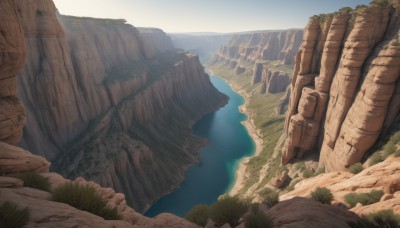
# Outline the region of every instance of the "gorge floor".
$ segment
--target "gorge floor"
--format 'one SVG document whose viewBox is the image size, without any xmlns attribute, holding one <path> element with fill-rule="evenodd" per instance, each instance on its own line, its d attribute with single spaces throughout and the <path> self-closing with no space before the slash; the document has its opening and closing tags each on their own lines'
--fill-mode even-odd
<svg viewBox="0 0 400 228">
<path fill-rule="evenodd" d="M 161 198 L 147 211 L 145 215 L 151 217 L 163 212 L 171 213 L 179 216 L 183 216 L 194 206 L 198 204 L 210 204 L 216 201 L 219 195 L 229 192 L 235 181 L 235 173 L 241 159 L 254 153 L 255 149 L 255 145 L 251 137 L 241 122 L 246 120 L 247 116 L 239 111 L 239 107 L 244 103 L 244 98 L 233 91 L 227 82 L 220 78 L 215 76 L 211 76 L 211 80 L 214 85 L 219 91 L 228 95 L 230 99 L 228 104 L 217 111 L 204 116 L 201 120 L 196 123 L 193 129 L 194 134 L 208 139 L 208 145 L 201 149 L 201 154 L 199 158 L 199 163 L 190 167 L 185 174 L 185 179 L 181 185 L 169 194 Z"/>
</svg>

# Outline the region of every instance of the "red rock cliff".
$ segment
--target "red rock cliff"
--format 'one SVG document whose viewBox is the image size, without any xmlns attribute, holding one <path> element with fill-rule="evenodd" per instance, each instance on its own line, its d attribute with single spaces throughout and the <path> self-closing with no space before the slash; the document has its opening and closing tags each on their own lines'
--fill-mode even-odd
<svg viewBox="0 0 400 228">
<path fill-rule="evenodd" d="M 372 5 L 351 12 L 347 11 L 338 12 L 324 17 L 313 17 L 307 26 L 304 36 L 304 40 L 296 59 L 296 63 L 291 86 L 291 98 L 286 120 L 286 131 L 287 137 L 282 159 L 284 164 L 294 157 L 301 157 L 303 153 L 314 151 L 320 151 L 320 166 L 324 166 L 327 171 L 342 170 L 361 160 L 366 153 L 374 144 L 381 134 L 399 120 L 399 94 L 400 56 L 399 39 L 397 33 L 399 28 L 398 11 L 388 5 Z"/>
<path fill-rule="evenodd" d="M 126 194 L 127 202 L 137 210 L 142 211 L 148 207 L 150 203 L 176 186 L 183 178 L 183 170 L 191 163 L 195 162 L 199 146 L 203 141 L 191 135 L 191 124 L 203 115 L 214 110 L 225 102 L 226 98 L 214 88 L 199 62 L 198 57 L 176 52 L 167 47 L 162 50 L 146 41 L 137 29 L 121 20 L 116 20 L 57 16 L 56 9 L 51 0 L 26 1 L 18 0 L 16 3 L 25 36 L 25 41 L 28 51 L 28 58 L 18 83 L 20 97 L 26 108 L 28 117 L 21 145 L 33 152 L 43 156 L 53 162 L 53 169 L 70 178 L 82 176 Z"/>
</svg>

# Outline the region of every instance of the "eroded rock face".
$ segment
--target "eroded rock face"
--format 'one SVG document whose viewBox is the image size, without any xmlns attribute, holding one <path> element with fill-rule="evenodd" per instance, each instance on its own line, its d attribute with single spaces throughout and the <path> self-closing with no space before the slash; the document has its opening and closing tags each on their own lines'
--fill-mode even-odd
<svg viewBox="0 0 400 228">
<path fill-rule="evenodd" d="M 290 76 L 286 73 L 282 71 L 272 71 L 267 68 L 268 67 L 263 67 L 262 71 L 261 84 L 260 93 L 276 93 L 284 91 L 288 86 L 290 83 Z"/>
<path fill-rule="evenodd" d="M 304 180 L 295 185 L 295 190 L 281 196 L 280 199 L 283 200 L 292 198 L 298 196 L 308 197 L 317 187 L 325 187 L 329 188 L 334 196 L 334 200 L 344 203 L 344 196 L 349 193 L 362 193 L 369 192 L 373 190 L 381 190 L 388 195 L 392 195 L 393 198 L 389 197 L 385 198 L 382 197 L 382 201 L 371 205 L 351 209 L 358 214 L 365 214 L 378 211 L 381 209 L 393 209 L 395 213 L 400 214 L 400 207 L 396 206 L 399 202 L 400 198 L 400 181 L 398 177 L 400 174 L 400 158 L 390 157 L 382 162 L 370 167 L 355 175 L 349 172 L 341 171 L 326 173 Z"/>
<path fill-rule="evenodd" d="M 294 63 L 295 56 L 300 47 L 303 35 L 303 30 L 285 30 L 283 31 L 269 31 L 257 33 L 245 34 L 237 34 L 233 35 L 230 41 L 227 45 L 222 45 L 219 52 L 215 54 L 211 62 L 212 63 L 224 62 L 233 59 L 237 60 L 239 63 L 244 62 L 250 62 L 254 63 L 268 60 L 269 61 L 273 61 L 278 60 L 284 64 L 290 65 Z"/>
<path fill-rule="evenodd" d="M 25 113 L 23 107 L 17 97 L 17 76 L 21 69 L 24 63 L 26 55 L 26 51 L 24 39 L 20 23 L 18 19 L 18 13 L 15 7 L 14 1 L 10 0 L 5 0 L 0 3 L 0 21 L 4 23 L 0 23 L 0 141 L 15 145 L 18 143 L 22 136 L 22 129 L 25 123 Z"/>
<path fill-rule="evenodd" d="M 214 88 L 199 61 L 198 57 L 172 50 L 170 45 L 164 46 L 162 42 L 169 40 L 162 31 L 158 30 L 142 34 L 134 27 L 121 20 L 109 19 L 82 18 L 57 15 L 55 7 L 51 0 L 30 1 L 16 1 L 29 52 L 28 59 L 19 81 L 20 97 L 26 108 L 28 118 L 21 145 L 36 154 L 44 156 L 53 163 L 53 169 L 70 178 L 83 177 L 126 194 L 127 202 L 138 211 L 142 211 L 149 207 L 152 202 L 182 181 L 184 168 L 197 160 L 198 149 L 205 142 L 191 134 L 191 125 L 203 115 L 226 103 L 227 98 Z"/>
<path fill-rule="evenodd" d="M 140 33 L 140 34 L 150 45 L 150 47 L 156 50 L 156 52 L 160 53 L 165 52 L 174 48 L 171 39 L 165 32 L 160 29 L 156 28 L 141 28 L 139 27 L 138 29 Z"/>
<path fill-rule="evenodd" d="M 400 73 L 400 50 L 397 45 L 398 41 L 397 32 L 399 25 L 397 21 L 397 12 L 389 6 L 378 6 L 374 5 L 358 11 L 355 21 L 352 22 L 348 13 L 336 13 L 322 23 L 317 18 L 313 18 L 309 23 L 305 31 L 304 40 L 297 57 L 291 88 L 291 96 L 286 121 L 286 143 L 282 152 L 282 162 L 286 163 L 293 158 L 314 150 L 320 151 L 320 166 L 324 166 L 327 171 L 342 170 L 359 161 L 378 139 L 379 135 L 398 119 L 399 113 L 397 102 L 398 80 Z"/>
</svg>

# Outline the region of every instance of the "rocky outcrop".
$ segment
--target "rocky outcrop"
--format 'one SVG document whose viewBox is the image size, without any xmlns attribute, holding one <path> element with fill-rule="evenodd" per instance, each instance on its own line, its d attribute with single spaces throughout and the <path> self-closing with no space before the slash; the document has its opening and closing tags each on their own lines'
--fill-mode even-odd
<svg viewBox="0 0 400 228">
<path fill-rule="evenodd" d="M 367 151 L 372 147 L 383 131 L 394 123 L 399 117 L 399 110 L 396 104 L 400 70 L 400 51 L 398 43 L 398 12 L 389 5 L 372 5 L 368 7 L 359 9 L 352 12 L 343 11 L 323 17 L 312 17 L 305 31 L 304 41 L 297 56 L 291 89 L 291 96 L 287 115 L 285 128 L 287 137 L 282 153 L 282 160 L 285 164 L 291 159 L 312 151 L 320 151 L 320 166 L 324 166 L 327 171 L 342 170 L 361 160 Z"/>
<path fill-rule="evenodd" d="M 126 205 L 125 196 L 120 193 L 115 193 L 113 189 L 109 188 L 103 188 L 93 182 L 89 182 L 81 178 L 74 181 L 67 180 L 55 173 L 44 173 L 43 176 L 47 177 L 53 190 L 58 187 L 68 182 L 75 183 L 94 188 L 101 198 L 107 202 L 107 206 L 117 209 L 122 218 L 121 220 L 105 220 L 98 216 L 85 211 L 82 211 L 66 204 L 52 201 L 52 197 L 51 193 L 31 188 L 22 187 L 23 181 L 15 178 L 5 177 L 0 177 L 0 204 L 7 201 L 15 204 L 20 208 L 28 208 L 30 213 L 29 219 L 27 227 L 63 227 L 67 226 L 88 227 L 166 227 L 197 227 L 196 225 L 174 215 L 164 213 L 159 215 L 154 218 L 148 218 L 134 211 L 133 209 Z"/>
<path fill-rule="evenodd" d="M 273 207 L 265 213 L 274 221 L 274 227 L 344 227 L 351 227 L 346 223 L 351 222 L 355 222 L 359 219 L 357 215 L 346 210 L 317 202 L 306 198 L 297 197 L 292 199 L 283 201 Z"/>
<path fill-rule="evenodd" d="M 65 176 L 73 179 L 81 176 L 89 180 L 93 180 L 105 187 L 113 187 L 116 191 L 125 193 L 128 204 L 140 211 L 145 210 L 157 198 L 168 192 L 182 181 L 185 168 L 196 161 L 199 147 L 205 142 L 191 134 L 191 125 L 203 115 L 214 110 L 225 103 L 227 98 L 214 88 L 199 61 L 198 57 L 164 47 L 161 41 L 169 43 L 164 33 L 158 30 L 143 34 L 123 20 L 109 19 L 83 18 L 57 15 L 55 7 L 51 0 L 30 1 L 15 1 L 20 18 L 29 54 L 18 84 L 20 98 L 24 103 L 28 117 L 21 146 L 36 154 L 44 156 L 53 163 L 52 169 L 61 173 Z M 154 39 L 149 38 L 155 33 Z"/>
<path fill-rule="evenodd" d="M 139 27 L 136 29 L 138 29 L 142 37 L 150 44 L 151 48 L 155 49 L 158 53 L 162 53 L 172 49 L 174 48 L 171 39 L 165 32 L 160 29 L 156 28 L 147 28 Z"/>
<path fill-rule="evenodd" d="M 249 33 L 235 34 L 232 37 L 230 41 L 227 45 L 222 45 L 218 53 L 214 55 L 213 59 L 211 60 L 211 64 L 222 62 L 229 59 L 235 59 L 239 62 L 252 62 L 252 63 L 264 61 L 273 61 L 277 60 L 283 64 L 290 65 L 294 63 L 294 58 L 301 44 L 303 34 L 303 30 L 290 29 L 292 30 L 274 31 L 269 31 Z"/>
<path fill-rule="evenodd" d="M 276 93 L 284 91 L 287 88 L 290 83 L 290 76 L 286 73 L 282 71 L 272 71 L 267 68 L 263 68 L 262 73 L 261 82 L 260 93 Z"/>
<path fill-rule="evenodd" d="M 308 197 L 317 187 L 325 187 L 329 188 L 334 196 L 334 200 L 346 204 L 343 197 L 349 193 L 362 193 L 369 192 L 373 190 L 382 190 L 386 194 L 392 196 L 385 199 L 382 197 L 381 202 L 380 202 L 367 206 L 353 208 L 352 210 L 358 214 L 366 214 L 372 212 L 376 212 L 382 209 L 393 209 L 395 213 L 400 214 L 400 207 L 398 207 L 400 200 L 400 180 L 397 178 L 400 173 L 400 158 L 390 157 L 383 162 L 382 162 L 368 168 L 357 174 L 353 174 L 345 171 L 339 171 L 321 174 L 315 177 L 304 180 L 295 185 L 295 189 L 289 193 L 285 194 L 280 197 L 281 200 L 289 199 L 298 196 Z"/>
<path fill-rule="evenodd" d="M 18 13 L 15 8 L 14 1 L 6 0 L 2 2 L 0 10 L 0 21 L 5 22 L 0 24 L 0 81 L 0 141 L 1 141 L 11 144 L 16 144 L 22 136 L 22 129 L 25 123 L 25 115 L 23 107 L 17 97 L 17 75 L 21 69 L 25 61 L 26 51 L 23 35 L 21 31 L 21 25 L 18 19 Z"/>
</svg>

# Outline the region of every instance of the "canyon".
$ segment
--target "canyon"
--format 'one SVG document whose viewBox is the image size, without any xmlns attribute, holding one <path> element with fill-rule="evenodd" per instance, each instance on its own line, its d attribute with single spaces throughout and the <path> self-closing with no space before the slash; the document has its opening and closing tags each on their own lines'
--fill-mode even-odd
<svg viewBox="0 0 400 228">
<path fill-rule="evenodd" d="M 334 13 L 312 16 L 305 29 L 261 31 L 224 35 L 213 41 L 213 35 L 198 38 L 177 36 L 171 40 L 165 32 L 156 28 L 136 28 L 122 19 L 106 19 L 60 15 L 52 0 L 5 0 L 0 3 L 0 186 L 0 203 L 12 201 L 22 208 L 29 207 L 32 214 L 27 227 L 81 226 L 112 227 L 198 227 L 175 215 L 162 213 L 150 219 L 142 215 L 155 201 L 181 184 L 188 166 L 199 161 L 200 148 L 207 144 L 206 140 L 193 134 L 192 127 L 199 119 L 225 105 L 229 97 L 215 89 L 201 63 L 199 56 L 175 48 L 177 43 L 193 47 L 197 41 L 205 46 L 191 49 L 204 57 L 220 43 L 224 43 L 207 64 L 208 68 L 231 84 L 233 89 L 244 96 L 245 103 L 240 110 L 250 118 L 244 124 L 256 143 L 256 153 L 240 162 L 235 183 L 229 194 L 238 196 L 260 204 L 257 208 L 274 221 L 275 227 L 328 227 L 334 224 L 345 228 L 362 216 L 388 209 L 399 215 L 400 133 L 400 74 L 399 1 L 373 1 L 369 6 L 345 7 Z M 52 193 L 27 187 L 13 173 L 35 172 L 48 179 L 51 191 L 66 183 L 91 187 L 122 216 L 121 220 L 105 220 L 93 214 L 53 201 Z M 345 199 L 348 193 L 364 194 L 377 190 L 383 192 L 379 200 L 368 205 L 357 204 L 352 207 Z M 332 204 L 328 205 L 309 199 L 312 192 L 321 187 L 329 188 L 333 196 Z M 280 202 L 273 206 L 267 205 L 262 195 L 268 189 L 278 193 Z M 239 227 L 243 227 L 247 216 L 242 217 Z M 210 219 L 206 227 L 215 227 Z M 354 172 L 354 165 L 358 165 L 360 171 Z"/>
<path fill-rule="evenodd" d="M 196 162 L 200 146 L 205 144 L 204 140 L 191 134 L 191 125 L 202 116 L 225 104 L 227 98 L 214 88 L 196 56 L 175 50 L 169 37 L 159 29 L 142 28 L 138 30 L 121 19 L 108 19 L 86 18 L 59 15 L 52 1 L 48 0 L 31 2 L 15 1 L 16 8 L 24 35 L 24 42 L 28 51 L 26 63 L 14 86 L 18 86 L 18 96 L 25 109 L 24 115 L 20 103 L 15 110 L 19 122 L 10 136 L 1 137 L 14 144 L 22 133 L 22 126 L 26 121 L 20 146 L 49 160 L 52 164 L 51 169 L 71 179 L 83 177 L 125 194 L 128 204 L 140 212 L 146 210 L 153 201 L 179 184 L 183 179 L 183 173 L 188 165 Z"/>
</svg>

